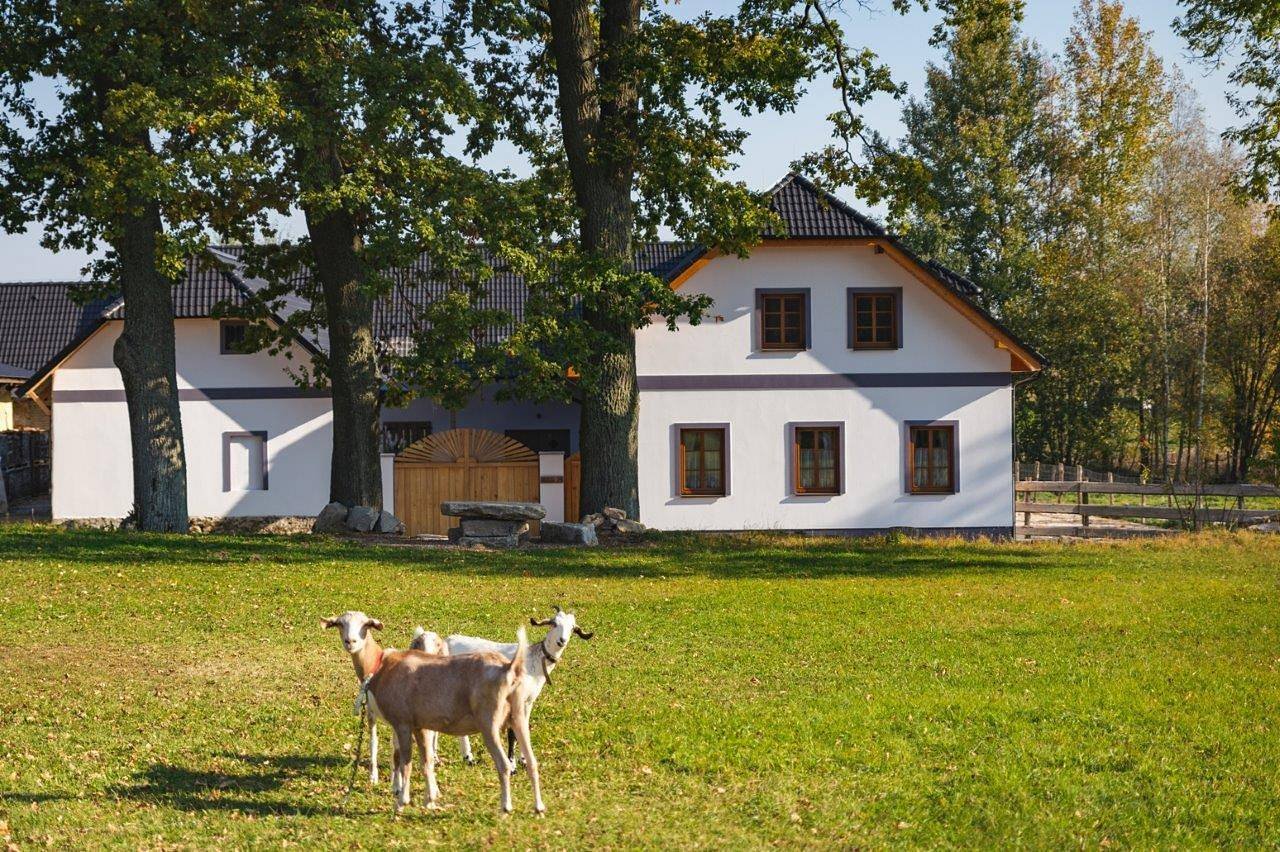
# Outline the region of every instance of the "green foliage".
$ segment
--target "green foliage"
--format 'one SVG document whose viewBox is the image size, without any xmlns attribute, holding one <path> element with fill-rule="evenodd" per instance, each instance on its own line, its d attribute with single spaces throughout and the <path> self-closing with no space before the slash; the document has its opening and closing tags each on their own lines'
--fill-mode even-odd
<svg viewBox="0 0 1280 852">
<path fill-rule="evenodd" d="M 1043 237 L 1042 207 L 1048 169 L 1044 151 L 1051 143 L 1047 118 L 1052 74 L 1038 48 L 1018 34 L 1023 9 L 1021 0 L 959 4 L 946 19 L 937 40 L 946 47 L 945 66 L 928 66 L 923 99 L 910 101 L 902 113 L 907 135 L 893 154 L 877 158 L 885 191 L 893 200 L 890 227 L 906 236 L 915 249 L 982 283 L 984 304 L 997 312 L 1013 294 L 1032 285 L 1035 275 L 1037 241 Z"/>
<path fill-rule="evenodd" d="M 120 258 L 117 252 L 127 215 L 141 215 L 146 204 L 158 203 L 164 226 L 155 265 L 166 278 L 175 278 L 184 271 L 186 258 L 207 243 L 206 229 L 221 224 L 219 194 L 240 192 L 254 179 L 256 163 L 246 153 L 240 110 L 259 96 L 253 81 L 239 69 L 223 36 L 222 4 L 197 0 L 178 4 L 156 0 L 122 3 L 13 1 L 0 6 L 0 111 L 6 118 L 0 125 L 0 227 L 18 233 L 37 221 L 43 229 L 42 244 L 53 251 L 69 249 L 100 255 L 86 270 L 98 284 L 96 294 L 120 291 Z"/>
<path fill-rule="evenodd" d="M 444 40 L 430 4 L 411 2 L 284 2 L 250 0 L 237 4 L 237 37 L 244 57 L 264 95 L 244 116 L 262 175 L 251 193 L 223 199 L 231 211 L 221 231 L 242 245 L 246 273 L 265 283 L 256 302 L 239 312 L 259 319 L 256 340 L 279 350 L 294 336 L 358 321 L 354 316 L 329 316 L 320 283 L 325 274 L 350 276 L 366 301 L 432 282 L 446 292 L 439 304 L 406 294 L 411 327 L 402 331 L 402 345 L 378 353 L 380 374 L 395 377 L 386 399 L 397 405 L 422 392 L 457 405 L 492 371 L 492 355 L 483 349 L 485 328 L 511 319 L 481 308 L 490 254 L 520 250 L 531 238 L 514 224 L 531 214 L 532 199 L 448 152 L 461 128 L 482 126 L 489 120 L 466 79 L 462 53 Z M 312 240 L 322 222 L 344 224 L 355 267 L 326 270 Z M 309 236 L 280 240 L 274 222 L 292 209 L 306 213 Z M 325 382 L 330 365 L 318 357 L 312 371 L 298 370 L 302 380 Z"/>
<path fill-rule="evenodd" d="M 153 536 L 0 525 L 0 594 L 6 616 L 6 653 L 0 656 L 0 736 L 6 833 L 18 847 L 378 848 L 863 848 L 1262 847 L 1280 834 L 1276 584 L 1280 582 L 1280 543 L 1263 535 L 1183 537 L 1153 543 L 1037 544 L 878 542 L 781 536 L 658 536 L 641 548 L 538 549 L 482 554 L 441 547 L 378 547 L 313 537 Z M 387 728 L 382 728 L 382 784 L 370 789 L 365 774 L 344 802 L 355 747 L 354 676 L 337 638 L 317 621 L 355 605 L 384 621 L 383 643 L 403 648 L 414 625 L 504 639 L 555 603 L 575 611 L 594 641 L 574 640 L 534 711 L 532 728 L 549 814 L 534 820 L 524 773 L 513 779 L 514 816 L 499 818 L 493 768 L 462 766 L 453 738 L 441 737 L 441 810 L 421 808 L 422 775 L 414 768 L 411 807 L 392 818 Z"/>
<path fill-rule="evenodd" d="M 1249 197 L 1266 202 L 1274 201 L 1280 182 L 1280 112 L 1277 108 L 1277 98 L 1280 94 L 1280 71 L 1275 60 L 1280 44 L 1280 8 L 1271 0 L 1179 0 L 1185 12 L 1174 24 L 1194 52 L 1213 65 L 1234 61 L 1228 80 L 1242 91 L 1225 95 L 1244 123 L 1228 131 L 1225 137 L 1243 146 L 1250 168 L 1240 176 L 1239 186 Z"/>
</svg>

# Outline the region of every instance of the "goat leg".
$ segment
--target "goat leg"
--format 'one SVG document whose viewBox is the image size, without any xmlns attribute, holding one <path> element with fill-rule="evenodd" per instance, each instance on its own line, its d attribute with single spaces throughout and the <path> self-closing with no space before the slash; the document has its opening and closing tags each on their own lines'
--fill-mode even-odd
<svg viewBox="0 0 1280 852">
<path fill-rule="evenodd" d="M 512 810 L 510 792 L 510 781 L 511 767 L 501 747 L 499 737 L 500 730 L 497 725 L 484 729 L 481 733 L 498 775 L 500 787 L 500 807 L 503 814 L 510 814 Z"/>
<path fill-rule="evenodd" d="M 472 766 L 476 765 L 477 761 L 473 754 L 470 742 L 469 737 L 464 735 L 459 737 L 459 741 L 463 762 L 468 766 Z"/>
<path fill-rule="evenodd" d="M 427 799 L 426 806 L 431 809 L 435 808 L 439 793 L 435 770 L 435 752 L 433 738 L 433 732 L 424 730 L 416 730 L 414 736 L 419 750 L 421 767 L 427 788 Z"/>
<path fill-rule="evenodd" d="M 395 809 L 398 814 L 402 808 L 410 802 L 410 791 L 411 767 L 413 732 L 407 725 L 401 725 L 396 727 L 394 731 L 396 739 L 396 770 L 399 777 L 399 788 L 397 792 L 395 803 Z"/>
<path fill-rule="evenodd" d="M 378 751 L 378 735 L 376 723 L 372 718 L 368 718 L 370 746 L 370 783 L 376 786 L 379 782 Z"/>
<path fill-rule="evenodd" d="M 546 809 L 541 796 L 539 771 L 537 761 L 532 748 L 529 729 L 528 719 L 521 707 L 511 714 L 511 729 L 519 743 L 521 751 L 532 787 L 534 798 L 534 809 L 536 814 L 544 814 Z"/>
</svg>

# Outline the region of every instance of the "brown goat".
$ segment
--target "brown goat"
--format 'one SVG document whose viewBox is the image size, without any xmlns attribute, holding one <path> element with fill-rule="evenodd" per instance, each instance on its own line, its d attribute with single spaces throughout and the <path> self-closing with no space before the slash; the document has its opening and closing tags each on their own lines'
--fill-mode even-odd
<svg viewBox="0 0 1280 852">
<path fill-rule="evenodd" d="M 525 712 L 524 652 L 527 641 L 523 627 L 518 632 L 518 653 L 510 660 L 495 651 L 451 656 L 433 656 L 420 651 L 388 652 L 367 687 L 383 719 L 392 727 L 396 737 L 396 761 L 392 781 L 397 813 L 409 800 L 412 743 L 416 739 L 419 749 L 429 752 L 422 764 L 426 773 L 428 807 L 434 807 L 439 794 L 435 776 L 434 741 L 426 734 L 431 731 L 456 735 L 481 734 L 494 763 L 500 786 L 500 803 L 503 813 L 511 813 L 510 776 L 513 770 L 500 745 L 502 727 L 510 722 L 524 759 L 533 790 L 535 813 L 546 811 L 541 796 L 537 762 L 532 749 Z"/>
</svg>

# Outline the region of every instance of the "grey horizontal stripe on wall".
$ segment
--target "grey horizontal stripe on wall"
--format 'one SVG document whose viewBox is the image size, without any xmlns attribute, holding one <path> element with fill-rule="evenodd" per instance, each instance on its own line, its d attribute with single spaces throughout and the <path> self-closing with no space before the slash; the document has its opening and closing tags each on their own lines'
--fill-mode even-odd
<svg viewBox="0 0 1280 852">
<path fill-rule="evenodd" d="M 331 396 L 328 390 L 292 387 L 229 387 L 225 388 L 183 388 L 178 391 L 179 401 L 259 400 L 278 399 L 326 399 Z M 98 402 L 126 402 L 124 390 L 67 390 L 53 392 L 53 403 Z"/>
<path fill-rule="evenodd" d="M 639 376 L 637 380 L 639 390 L 731 390 L 746 389 L 769 390 L 810 389 L 933 387 L 1003 387 L 1011 385 L 1013 375 L 1008 372 L 944 372 L 940 373 L 857 373 L 835 374 L 745 374 Z"/>
</svg>

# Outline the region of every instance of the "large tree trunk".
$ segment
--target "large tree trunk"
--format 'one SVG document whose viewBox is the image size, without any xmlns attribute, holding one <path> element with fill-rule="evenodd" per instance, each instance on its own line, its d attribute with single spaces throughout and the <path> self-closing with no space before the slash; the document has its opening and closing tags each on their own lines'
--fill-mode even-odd
<svg viewBox="0 0 1280 852">
<path fill-rule="evenodd" d="M 124 330 L 114 346 L 113 357 L 123 379 L 130 427 L 135 518 L 139 529 L 153 531 L 186 532 L 188 527 L 186 466 L 176 377 L 174 317 L 172 295 L 173 282 L 164 278 L 157 269 L 156 247 L 162 226 L 158 205 L 149 202 L 139 214 L 126 217 L 116 249 L 121 265 L 121 280 L 125 309 Z"/>
<path fill-rule="evenodd" d="M 374 298 L 367 287 L 358 253 L 362 242 L 352 217 L 341 211 L 326 211 L 323 215 L 307 209 L 306 218 L 315 264 L 315 272 L 323 291 L 329 341 L 328 366 L 333 412 L 330 499 L 351 506 L 382 507 L 382 488 L 380 458 L 380 385 L 372 324 Z"/>
<path fill-rule="evenodd" d="M 627 269 L 632 262 L 631 239 L 634 217 L 631 195 L 635 177 L 635 160 L 630 148 L 638 112 L 638 92 L 627 59 L 639 25 L 640 0 L 602 0 L 598 40 L 595 32 L 596 18 L 589 0 L 553 0 L 547 5 L 551 28 L 551 49 L 556 61 L 559 117 L 579 219 L 582 250 L 589 255 Z M 580 422 L 581 478 L 581 507 L 587 514 L 611 506 L 624 510 L 630 518 L 639 518 L 638 485 L 638 395 L 636 386 L 634 329 L 604 297 L 601 307 L 584 315 L 594 328 L 607 334 L 612 344 L 593 367 L 593 380 L 584 389 Z"/>
</svg>

